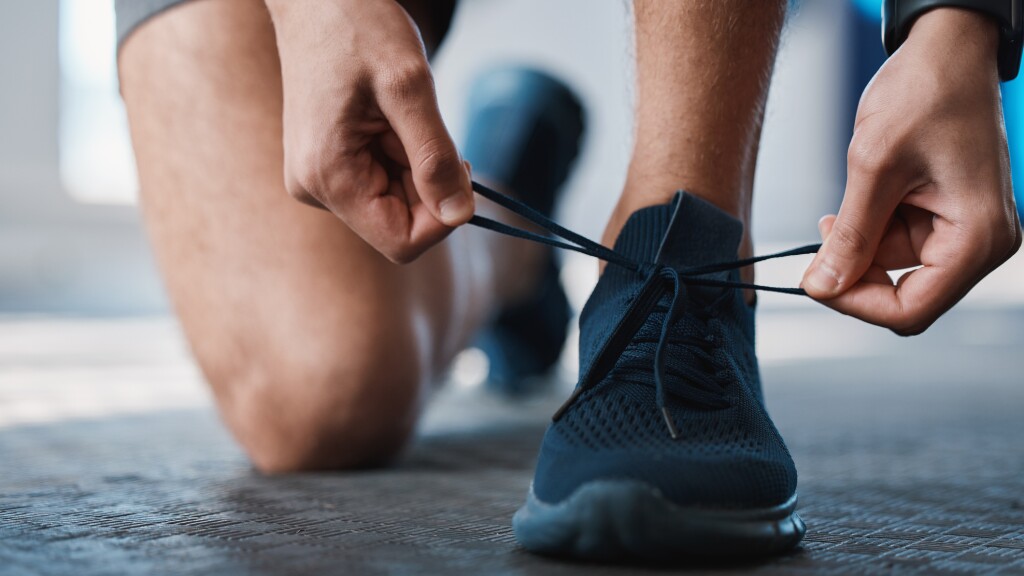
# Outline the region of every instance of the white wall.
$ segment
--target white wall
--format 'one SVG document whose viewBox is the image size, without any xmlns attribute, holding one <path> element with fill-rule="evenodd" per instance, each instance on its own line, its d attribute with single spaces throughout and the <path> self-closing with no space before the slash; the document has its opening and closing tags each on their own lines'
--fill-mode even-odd
<svg viewBox="0 0 1024 576">
<path fill-rule="evenodd" d="M 0 312 L 142 313 L 167 309 L 134 207 L 82 205 L 71 200 L 62 188 L 58 174 L 58 0 L 5 0 L 0 6 Z"/>
</svg>

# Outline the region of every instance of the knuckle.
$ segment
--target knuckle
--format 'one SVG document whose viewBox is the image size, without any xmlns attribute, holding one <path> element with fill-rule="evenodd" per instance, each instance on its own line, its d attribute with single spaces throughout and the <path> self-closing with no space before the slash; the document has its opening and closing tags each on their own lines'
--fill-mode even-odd
<svg viewBox="0 0 1024 576">
<path fill-rule="evenodd" d="M 1018 239 L 1011 229 L 1007 233 L 999 235 L 994 244 L 994 252 L 1000 263 L 1014 254 L 1017 249 Z"/>
<path fill-rule="evenodd" d="M 853 135 L 847 154 L 848 167 L 851 172 L 867 174 L 877 174 L 887 171 L 892 165 L 894 156 L 890 147 L 884 139 L 871 136 Z"/>
<path fill-rule="evenodd" d="M 381 76 L 379 89 L 388 95 L 397 99 L 402 99 L 419 92 L 426 87 L 432 87 L 433 81 L 431 72 L 428 64 L 420 58 L 411 58 L 402 63 L 391 66 Z"/>
<path fill-rule="evenodd" d="M 331 209 L 331 200 L 340 198 L 350 186 L 350 176 L 345 166 L 329 160 L 329 151 L 318 145 L 306 145 L 285 156 L 286 189 L 291 197 L 303 203 L 318 207 Z"/>
<path fill-rule="evenodd" d="M 932 317 L 923 315 L 918 313 L 905 312 L 898 315 L 898 317 L 888 326 L 893 333 L 903 337 L 910 337 L 919 335 L 926 331 L 936 319 Z"/>
<path fill-rule="evenodd" d="M 289 174 L 285 179 L 285 188 L 288 195 L 293 199 L 302 202 L 304 202 L 308 196 L 308 194 L 304 187 L 300 184 L 298 180 Z"/>
<path fill-rule="evenodd" d="M 290 175 L 289 179 L 301 194 L 310 194 L 319 189 L 321 177 L 321 154 L 316 148 L 306 146 L 288 156 L 286 170 Z"/>
<path fill-rule="evenodd" d="M 841 254 L 853 256 L 865 254 L 869 249 L 869 242 L 866 236 L 855 227 L 846 221 L 837 221 L 834 226 L 828 240 L 833 248 Z"/>
<path fill-rule="evenodd" d="M 416 163 L 416 168 L 422 178 L 431 183 L 437 183 L 447 180 L 455 174 L 460 164 L 460 158 L 454 147 L 445 138 L 437 137 L 429 140 L 419 147 Z"/>
<path fill-rule="evenodd" d="M 406 245 L 394 246 L 389 247 L 381 253 L 392 263 L 402 265 L 410 263 L 417 259 L 423 250 L 411 245 L 407 244 Z"/>
<path fill-rule="evenodd" d="M 1014 214 L 1007 215 L 1004 211 L 997 211 L 980 220 L 972 239 L 975 244 L 983 249 L 990 260 L 1001 263 L 1015 254 L 1020 247 L 1021 235 L 1020 227 Z"/>
<path fill-rule="evenodd" d="M 928 327 L 927 323 L 926 325 L 907 325 L 905 326 L 901 325 L 892 327 L 891 331 L 895 334 L 902 337 L 911 337 L 919 335 L 926 331 Z"/>
<path fill-rule="evenodd" d="M 287 176 L 285 185 L 286 191 L 290 198 L 303 204 L 316 207 L 321 207 L 321 203 L 316 198 L 309 190 L 308 186 L 303 183 L 300 179 L 291 176 Z"/>
<path fill-rule="evenodd" d="M 1004 257 L 1006 259 L 1013 256 L 1019 249 L 1021 244 L 1021 230 L 1020 226 L 1015 215 L 1011 215 L 1009 218 L 1004 217 L 999 220 L 998 229 L 1004 231 L 1000 236 L 998 249 Z"/>
<path fill-rule="evenodd" d="M 300 187 L 296 187 L 294 188 L 289 188 L 288 191 L 289 196 L 294 200 L 300 203 L 312 206 L 318 206 L 319 202 L 310 194 Z"/>
</svg>

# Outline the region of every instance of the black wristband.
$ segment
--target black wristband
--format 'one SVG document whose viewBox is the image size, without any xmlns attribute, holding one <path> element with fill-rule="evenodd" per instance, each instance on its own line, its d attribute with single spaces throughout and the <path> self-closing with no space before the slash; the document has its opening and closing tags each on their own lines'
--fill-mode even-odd
<svg viewBox="0 0 1024 576">
<path fill-rule="evenodd" d="M 998 68 L 1001 81 L 1009 81 L 1016 77 L 1020 67 L 1024 34 L 1024 26 L 1022 22 L 1024 7 L 1024 0 L 883 0 L 882 29 L 883 44 L 887 53 L 891 55 L 906 39 L 915 20 L 925 12 L 932 9 L 946 7 L 959 8 L 977 11 L 993 18 L 999 23 L 1000 43 L 998 54 Z"/>
</svg>

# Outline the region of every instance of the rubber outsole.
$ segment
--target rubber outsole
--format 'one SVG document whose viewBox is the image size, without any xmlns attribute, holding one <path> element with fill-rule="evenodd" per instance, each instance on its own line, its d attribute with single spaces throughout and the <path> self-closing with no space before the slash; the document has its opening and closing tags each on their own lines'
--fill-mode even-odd
<svg viewBox="0 0 1024 576">
<path fill-rule="evenodd" d="M 800 542 L 806 530 L 804 523 L 796 512 L 797 496 L 775 507 L 750 510 L 714 510 L 680 507 L 669 501 L 656 489 L 640 481 L 628 480 L 601 480 L 585 484 L 563 501 L 551 505 L 538 499 L 531 488 L 526 502 L 513 517 L 513 529 L 518 542 L 529 551 L 541 554 L 596 561 L 621 561 L 634 559 L 657 562 L 673 561 L 685 557 L 734 557 L 779 554 L 792 549 Z"/>
</svg>

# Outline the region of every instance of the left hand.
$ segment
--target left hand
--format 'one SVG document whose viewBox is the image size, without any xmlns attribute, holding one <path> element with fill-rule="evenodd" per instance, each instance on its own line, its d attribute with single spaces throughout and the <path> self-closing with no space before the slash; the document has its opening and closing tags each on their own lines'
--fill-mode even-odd
<svg viewBox="0 0 1024 576">
<path fill-rule="evenodd" d="M 1010 258 L 1021 246 L 1022 234 L 1013 196 L 996 61 L 998 34 L 996 22 L 976 13 L 942 7 L 926 13 L 916 21 L 906 42 L 880 69 L 861 98 L 849 151 L 847 188 L 839 214 L 826 216 L 818 224 L 825 243 L 805 274 L 802 285 L 809 295 L 835 310 L 890 329 L 901 335 L 920 334 L 955 304 L 986 275 Z M 886 271 L 917 267 L 893 284 Z"/>
</svg>

